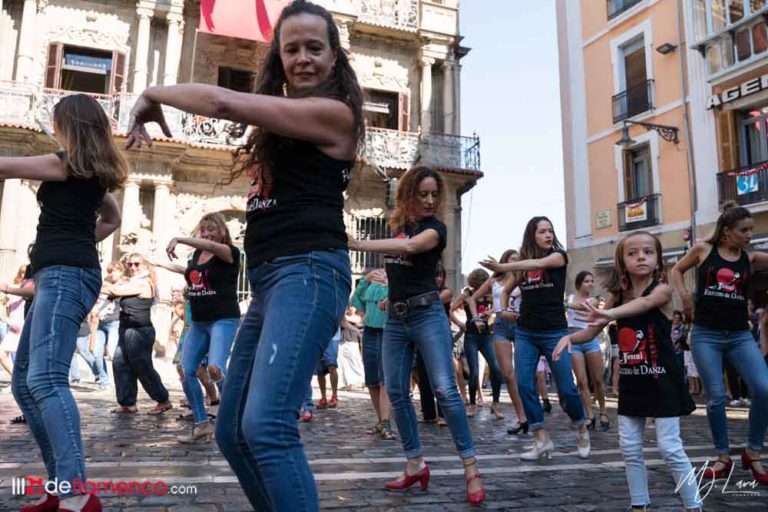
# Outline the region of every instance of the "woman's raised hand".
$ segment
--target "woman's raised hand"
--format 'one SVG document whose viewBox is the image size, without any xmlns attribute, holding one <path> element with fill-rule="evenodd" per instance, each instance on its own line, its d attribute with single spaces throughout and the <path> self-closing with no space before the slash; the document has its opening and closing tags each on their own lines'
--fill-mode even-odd
<svg viewBox="0 0 768 512">
<path fill-rule="evenodd" d="M 168 126 L 163 113 L 161 104 L 150 101 L 143 93 L 136 101 L 131 111 L 126 146 L 127 150 L 135 146 L 137 149 L 141 148 L 142 139 L 146 142 L 148 146 L 152 146 L 152 140 L 146 129 L 145 124 L 152 122 L 158 123 L 165 136 L 171 138 L 172 134 Z"/>
<path fill-rule="evenodd" d="M 615 319 L 610 309 L 601 309 L 587 301 L 582 304 L 586 307 L 587 311 L 579 311 L 576 316 L 580 320 L 586 322 L 592 327 L 603 326 Z"/>
<path fill-rule="evenodd" d="M 498 272 L 500 264 L 494 257 L 488 256 L 487 259 L 480 261 L 479 264 L 484 267 L 494 272 Z"/>
<path fill-rule="evenodd" d="M 572 344 L 570 338 L 567 334 L 566 336 L 562 337 L 558 343 L 553 351 L 552 357 L 553 361 L 559 361 L 561 354 L 565 349 L 570 354 L 572 351 Z"/>
</svg>

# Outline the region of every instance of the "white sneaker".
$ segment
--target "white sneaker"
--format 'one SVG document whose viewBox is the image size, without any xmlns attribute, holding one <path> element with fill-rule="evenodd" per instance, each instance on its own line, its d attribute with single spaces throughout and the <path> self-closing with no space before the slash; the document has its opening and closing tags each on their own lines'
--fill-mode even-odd
<svg viewBox="0 0 768 512">
<path fill-rule="evenodd" d="M 524 453 L 520 455 L 521 460 L 538 460 L 543 456 L 547 458 L 547 459 L 551 459 L 551 453 L 554 449 L 554 445 L 551 439 L 549 439 L 545 442 L 541 442 L 536 440 L 529 451 Z"/>
<path fill-rule="evenodd" d="M 730 407 L 738 407 L 741 405 L 741 401 L 739 400 L 732 400 L 729 404 Z"/>
<path fill-rule="evenodd" d="M 591 445 L 590 441 L 589 432 L 585 429 L 583 433 L 578 433 L 578 440 L 586 440 L 586 447 L 579 446 L 577 443 L 577 448 L 578 454 L 580 458 L 585 459 L 589 457 L 591 449 Z"/>
</svg>

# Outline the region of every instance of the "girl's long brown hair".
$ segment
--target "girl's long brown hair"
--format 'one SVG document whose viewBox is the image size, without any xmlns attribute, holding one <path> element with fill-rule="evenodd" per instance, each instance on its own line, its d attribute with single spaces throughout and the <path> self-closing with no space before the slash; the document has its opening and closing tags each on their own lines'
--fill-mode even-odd
<svg viewBox="0 0 768 512">
<path fill-rule="evenodd" d="M 65 163 L 68 176 L 82 179 L 97 178 L 104 189 L 112 191 L 123 187 L 129 173 L 129 165 L 117 147 L 111 134 L 111 125 L 103 109 L 95 99 L 85 94 L 74 94 L 63 97 L 55 106 L 53 112 L 54 130 L 61 134 L 60 141 L 65 147 Z"/>
<path fill-rule="evenodd" d="M 654 239 L 657 256 L 656 266 L 654 270 L 653 278 L 655 282 L 659 282 L 663 280 L 663 248 L 659 239 L 654 235 L 646 231 L 635 231 L 622 238 L 617 244 L 614 256 L 614 267 L 607 273 L 603 286 L 612 294 L 614 301 L 614 306 L 621 305 L 622 297 L 623 293 L 627 291 L 629 284 L 629 275 L 623 260 L 624 248 L 628 240 L 637 236 L 647 235 Z"/>
<path fill-rule="evenodd" d="M 415 225 L 418 221 L 415 214 L 415 208 L 417 205 L 419 186 L 424 179 L 432 178 L 436 181 L 438 188 L 438 197 L 436 209 L 436 218 L 442 219 L 442 213 L 445 195 L 445 185 L 442 176 L 436 171 L 429 167 L 423 166 L 417 166 L 407 171 L 400 179 L 397 187 L 396 198 L 396 205 L 388 223 L 393 230 L 400 229 L 408 225 Z"/>
<path fill-rule="evenodd" d="M 735 201 L 728 201 L 723 204 L 722 212 L 717 221 L 716 227 L 714 232 L 706 242 L 711 244 L 716 247 L 720 245 L 723 241 L 724 233 L 725 228 L 733 229 L 742 220 L 753 217 L 752 213 L 747 209 L 738 205 Z"/>
<path fill-rule="evenodd" d="M 291 97 L 324 97 L 338 100 L 346 104 L 354 114 L 354 134 L 359 152 L 363 146 L 365 133 L 363 114 L 363 94 L 354 71 L 344 50 L 341 46 L 338 28 L 331 15 L 325 8 L 305 0 L 295 0 L 283 9 L 274 30 L 274 36 L 262 65 L 254 93 L 275 96 L 283 96 L 286 79 L 280 54 L 280 36 L 282 25 L 287 18 L 301 14 L 311 14 L 323 18 L 327 25 L 330 47 L 337 59 L 328 82 L 310 90 L 287 91 Z M 256 166 L 261 166 L 265 183 L 271 183 L 275 156 L 282 151 L 290 151 L 293 147 L 294 141 L 255 126 L 245 145 L 235 151 L 235 163 L 229 178 L 229 183 Z"/>
</svg>

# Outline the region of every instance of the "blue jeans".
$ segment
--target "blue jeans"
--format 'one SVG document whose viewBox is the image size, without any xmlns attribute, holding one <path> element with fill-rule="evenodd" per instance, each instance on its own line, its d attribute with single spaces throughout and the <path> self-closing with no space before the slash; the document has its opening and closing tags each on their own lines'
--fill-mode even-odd
<svg viewBox="0 0 768 512">
<path fill-rule="evenodd" d="M 364 368 L 365 380 L 365 385 L 369 387 L 374 387 L 384 385 L 384 374 L 382 360 L 382 353 L 383 329 L 369 327 L 365 327 L 363 332 L 362 347 L 362 356 Z"/>
<path fill-rule="evenodd" d="M 479 378 L 479 363 L 478 352 L 482 353 L 490 370 L 490 375 L 492 390 L 493 401 L 499 403 L 502 377 L 498 364 L 494 349 L 492 340 L 490 335 L 483 333 L 484 334 L 466 333 L 464 341 L 464 351 L 470 371 L 469 382 L 469 398 L 471 406 L 476 404 L 476 395 Z"/>
<path fill-rule="evenodd" d="M 315 482 L 302 445 L 297 422 L 298 414 L 319 359 L 338 328 L 351 291 L 350 261 L 347 250 L 326 250 L 281 257 L 250 267 L 249 275 L 252 291 L 252 301 L 236 338 L 216 422 L 216 438 L 221 451 L 230 464 L 253 508 L 260 511 L 317 511 L 319 506 Z"/>
<path fill-rule="evenodd" d="M 108 386 L 109 379 L 106 370 L 104 355 L 105 337 L 103 332 L 98 331 L 96 334 L 96 341 L 93 353 L 89 348 L 90 342 L 90 335 L 78 337 L 76 342 L 77 350 L 80 355 L 86 363 L 93 374 L 98 380 L 102 388 Z M 75 355 L 73 355 L 72 363 L 70 368 L 69 377 L 74 380 L 80 380 L 81 377 L 78 363 Z"/>
<path fill-rule="evenodd" d="M 106 337 L 106 348 L 107 354 L 111 360 L 112 359 L 118 343 L 119 337 L 119 320 L 106 323 L 100 323 L 98 328 Z"/>
<path fill-rule="evenodd" d="M 41 451 L 49 479 L 72 482 L 76 480 L 86 481 L 79 412 L 69 387 L 68 376 L 80 324 L 94 305 L 101 286 L 101 269 L 64 266 L 50 266 L 42 269 L 35 274 L 35 296 L 21 333 L 12 380 L 13 394 Z M 61 499 L 71 497 L 70 493 L 59 495 Z"/>
<path fill-rule="evenodd" d="M 422 451 L 418 431 L 417 417 L 410 396 L 410 377 L 416 347 L 423 358 L 433 392 L 443 411 L 456 447 L 462 460 L 474 456 L 475 452 L 464 405 L 456 386 L 452 355 L 452 337 L 444 308 L 438 300 L 428 306 L 414 309 L 402 316 L 390 314 L 384 330 L 383 359 L 386 387 L 406 457 L 412 459 L 420 456 Z"/>
<path fill-rule="evenodd" d="M 577 389 L 573 381 L 572 372 L 571 355 L 565 350 L 558 361 L 552 361 L 552 353 L 559 340 L 570 332 L 566 329 L 541 331 L 532 331 L 518 326 L 516 334 L 515 367 L 517 371 L 517 379 L 520 396 L 530 427 L 534 431 L 544 428 L 544 414 L 536 391 L 535 382 L 536 369 L 541 356 L 546 357 L 556 384 L 558 393 L 573 424 L 579 426 L 585 422 L 583 405 Z"/>
<path fill-rule="evenodd" d="M 678 417 L 655 418 L 655 425 L 657 444 L 660 453 L 671 470 L 677 487 L 686 509 L 694 509 L 702 506 L 695 477 L 691 478 L 693 474 L 691 463 L 684 450 L 680 434 L 680 422 Z M 631 505 L 635 507 L 647 506 L 651 503 L 649 494 L 646 468 L 643 453 L 643 435 L 647 418 L 618 415 L 620 446 L 625 463 L 625 472 L 630 493 Z"/>
<path fill-rule="evenodd" d="M 717 455 L 729 454 L 729 445 L 726 412 L 726 392 L 723 380 L 723 362 L 726 357 L 746 383 L 752 397 L 752 402 L 749 413 L 749 427 L 747 447 L 758 452 L 762 451 L 768 423 L 768 369 L 758 346 L 749 330 L 737 331 L 721 331 L 694 325 L 691 335 L 692 339 L 691 352 L 707 397 L 707 415 Z"/>
<path fill-rule="evenodd" d="M 221 370 L 222 382 L 226 372 L 227 361 L 239 323 L 239 318 L 226 318 L 215 321 L 203 322 L 192 322 L 184 340 L 181 362 L 184 372 L 184 378 L 182 382 L 183 389 L 188 400 L 197 424 L 208 420 L 203 393 L 199 382 L 196 373 L 203 359 L 207 354 L 207 361 L 208 367 L 216 366 Z"/>
</svg>

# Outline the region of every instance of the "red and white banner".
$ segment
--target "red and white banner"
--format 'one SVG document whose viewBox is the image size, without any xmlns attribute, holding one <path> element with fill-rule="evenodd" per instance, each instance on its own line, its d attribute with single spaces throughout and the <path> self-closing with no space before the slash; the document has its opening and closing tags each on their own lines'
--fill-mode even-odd
<svg viewBox="0 0 768 512">
<path fill-rule="evenodd" d="M 282 10 L 289 0 L 200 0 L 200 16 L 199 31 L 206 33 L 230 37 L 246 39 L 267 43 L 271 42 L 275 24 Z"/>
</svg>

